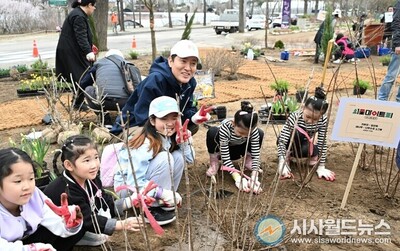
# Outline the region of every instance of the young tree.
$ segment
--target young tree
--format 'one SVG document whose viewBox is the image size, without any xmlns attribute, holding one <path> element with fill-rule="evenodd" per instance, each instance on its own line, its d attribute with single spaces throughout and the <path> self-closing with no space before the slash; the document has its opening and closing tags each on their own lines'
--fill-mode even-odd
<svg viewBox="0 0 400 251">
<path fill-rule="evenodd" d="M 144 4 L 149 11 L 150 30 L 151 35 L 152 53 L 152 60 L 154 61 L 156 57 L 157 52 L 156 41 L 154 26 L 154 8 L 155 4 L 154 0 L 144 0 Z"/>
</svg>

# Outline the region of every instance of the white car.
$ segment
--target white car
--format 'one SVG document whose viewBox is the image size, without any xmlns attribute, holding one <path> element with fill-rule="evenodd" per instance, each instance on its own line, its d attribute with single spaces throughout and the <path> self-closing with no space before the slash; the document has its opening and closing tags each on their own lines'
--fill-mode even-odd
<svg viewBox="0 0 400 251">
<path fill-rule="evenodd" d="M 281 27 L 282 23 L 282 15 L 281 13 L 277 16 L 271 17 L 272 21 L 272 28 Z M 295 14 L 291 14 L 290 23 L 292 25 L 297 25 L 297 15 Z"/>
<path fill-rule="evenodd" d="M 265 27 L 265 16 L 263 15 L 253 15 L 250 20 L 249 18 L 246 23 L 246 29 L 249 31 L 253 29 L 257 30 L 260 29 L 264 29 Z"/>
</svg>

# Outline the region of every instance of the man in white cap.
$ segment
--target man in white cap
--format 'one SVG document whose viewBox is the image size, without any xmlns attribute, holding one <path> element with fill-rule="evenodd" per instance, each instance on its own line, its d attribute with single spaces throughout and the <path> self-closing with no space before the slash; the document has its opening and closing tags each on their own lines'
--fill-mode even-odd
<svg viewBox="0 0 400 251">
<path fill-rule="evenodd" d="M 143 126 L 148 118 L 149 108 L 150 102 L 154 99 L 161 96 L 168 96 L 178 100 L 182 116 L 182 120 L 191 119 L 188 128 L 193 134 L 197 132 L 199 124 L 206 121 L 211 117 L 208 113 L 208 109 L 198 111 L 193 101 L 193 93 L 196 86 L 196 82 L 194 75 L 198 64 L 200 60 L 197 46 L 191 40 L 181 40 L 172 47 L 169 58 L 165 58 L 161 56 L 154 61 L 150 69 L 149 74 L 137 87 L 131 95 L 122 110 L 122 117 L 123 121 L 121 121 L 121 116 L 117 116 L 117 119 L 113 126 L 111 133 L 118 135 L 125 128 L 136 126 Z M 129 121 L 127 121 L 127 113 L 129 110 Z"/>
</svg>

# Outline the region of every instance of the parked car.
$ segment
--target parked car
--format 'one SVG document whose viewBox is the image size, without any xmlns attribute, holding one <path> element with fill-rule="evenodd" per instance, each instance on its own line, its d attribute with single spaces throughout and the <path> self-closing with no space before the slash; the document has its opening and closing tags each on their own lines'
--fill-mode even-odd
<svg viewBox="0 0 400 251">
<path fill-rule="evenodd" d="M 281 27 L 282 23 L 282 14 L 280 13 L 274 17 L 273 15 L 271 16 L 272 22 L 272 28 Z M 297 25 L 297 15 L 295 14 L 291 14 L 290 23 L 292 25 Z"/>
<path fill-rule="evenodd" d="M 143 28 L 143 25 L 136 21 L 135 22 L 132 20 L 124 20 L 124 26 L 127 27 L 131 26 L 134 27 L 134 22 L 135 24 L 135 26 L 138 28 Z"/>
<path fill-rule="evenodd" d="M 265 22 L 265 16 L 263 15 L 253 15 L 252 17 L 247 20 L 246 25 L 246 29 L 249 31 L 253 29 L 257 30 L 260 29 L 264 29 L 266 25 Z"/>
</svg>

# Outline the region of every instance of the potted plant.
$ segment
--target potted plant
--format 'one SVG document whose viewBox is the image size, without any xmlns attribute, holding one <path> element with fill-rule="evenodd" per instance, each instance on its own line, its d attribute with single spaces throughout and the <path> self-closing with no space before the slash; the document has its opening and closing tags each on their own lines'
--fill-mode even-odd
<svg viewBox="0 0 400 251">
<path fill-rule="evenodd" d="M 380 56 L 379 60 L 382 64 L 384 66 L 388 66 L 391 60 L 391 55 L 385 55 L 381 57 Z"/>
<path fill-rule="evenodd" d="M 353 83 L 353 95 L 363 95 L 366 91 L 368 89 L 372 89 L 372 88 L 371 84 L 367 81 L 359 79 L 355 79 Z"/>
<path fill-rule="evenodd" d="M 304 97 L 304 100 L 308 98 L 307 97 L 306 92 L 304 87 L 298 87 L 296 84 L 296 90 L 297 90 L 295 94 L 296 100 L 297 102 L 301 103 L 303 100 Z"/>
<path fill-rule="evenodd" d="M 276 95 L 280 95 L 281 96 L 285 95 L 288 91 L 289 85 L 290 85 L 288 81 L 280 79 L 277 79 L 275 83 L 271 84 L 270 87 L 271 89 L 276 91 Z"/>
</svg>

